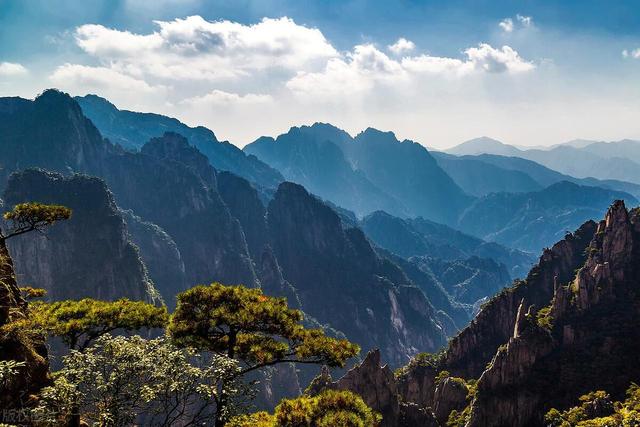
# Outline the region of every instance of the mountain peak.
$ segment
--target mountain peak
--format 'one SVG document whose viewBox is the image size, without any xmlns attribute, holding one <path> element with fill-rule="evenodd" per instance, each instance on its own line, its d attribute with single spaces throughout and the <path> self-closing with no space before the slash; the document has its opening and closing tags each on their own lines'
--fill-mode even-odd
<svg viewBox="0 0 640 427">
<path fill-rule="evenodd" d="M 451 154 L 461 155 L 497 154 L 499 155 L 516 156 L 522 153 L 520 149 L 497 140 L 486 136 L 472 139 L 444 151 Z"/>
<path fill-rule="evenodd" d="M 368 127 L 363 131 L 358 134 L 354 139 L 359 140 L 365 138 L 373 142 L 378 143 L 395 143 L 399 142 L 395 135 L 393 131 L 383 131 L 370 127 Z"/>
</svg>

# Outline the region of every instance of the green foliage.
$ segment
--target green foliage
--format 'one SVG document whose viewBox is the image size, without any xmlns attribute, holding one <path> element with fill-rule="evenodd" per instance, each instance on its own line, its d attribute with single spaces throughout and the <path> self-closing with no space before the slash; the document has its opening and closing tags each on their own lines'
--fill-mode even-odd
<svg viewBox="0 0 640 427">
<path fill-rule="evenodd" d="M 464 379 L 456 377 L 452 377 L 453 380 L 464 385 L 467 389 L 467 397 L 466 395 L 467 406 L 462 411 L 452 410 L 447 420 L 446 425 L 448 427 L 464 427 L 470 419 L 471 413 L 471 405 L 477 393 L 477 380 L 471 380 L 465 381 Z M 441 374 L 446 373 L 444 370 Z"/>
<path fill-rule="evenodd" d="M 579 398 L 580 405 L 562 412 L 554 408 L 548 411 L 545 417 L 545 422 L 548 427 L 633 427 L 640 426 L 640 388 L 637 384 L 632 384 L 627 391 L 627 396 L 624 402 L 612 402 L 609 395 L 603 391 L 598 391 L 592 392 Z"/>
<path fill-rule="evenodd" d="M 537 313 L 537 323 L 539 326 L 548 330 L 551 330 L 553 325 L 553 318 L 551 315 L 551 306 L 547 306 L 540 309 Z"/>
<path fill-rule="evenodd" d="M 285 399 L 277 406 L 273 415 L 263 412 L 237 417 L 228 422 L 226 427 L 332 427 L 336 426 L 345 427 L 370 427 L 378 425 L 381 419 L 380 415 L 372 411 L 364 402 L 360 396 L 348 391 L 327 390 L 316 396 L 308 396 L 304 395 L 295 399 Z"/>
<path fill-rule="evenodd" d="M 167 324 L 168 318 L 166 307 L 159 307 L 140 301 L 131 301 L 127 299 L 121 299 L 113 302 L 88 299 L 70 300 L 48 303 L 39 301 L 30 304 L 30 314 L 29 319 L 25 320 L 32 329 L 63 338 L 63 342 L 71 349 L 82 350 L 92 343 L 92 341 L 107 333 L 120 329 L 127 331 L 133 331 L 145 328 L 161 328 Z"/>
<path fill-rule="evenodd" d="M 107 426 L 131 425 L 143 414 L 144 425 L 164 426 L 181 425 L 202 425 L 211 423 L 216 418 L 216 406 L 214 402 L 220 397 L 220 386 L 224 381 L 226 396 L 230 399 L 225 409 L 229 412 L 227 416 L 234 415 L 251 393 L 249 388 L 233 380 L 239 368 L 234 360 L 221 356 L 203 356 L 190 349 L 177 348 L 164 338 L 147 340 L 138 336 L 126 337 L 113 337 L 107 334 L 101 337 L 83 352 L 73 351 L 63 358 L 64 368 L 55 373 L 55 384 L 42 390 L 38 405 L 33 411 L 34 418 L 41 420 L 43 425 L 62 425 L 70 421 L 73 413 L 80 413 L 85 421 Z"/>
<path fill-rule="evenodd" d="M 41 231 L 47 226 L 59 221 L 66 220 L 71 217 L 71 210 L 66 207 L 58 205 L 49 205 L 33 202 L 28 203 L 23 203 L 16 205 L 10 212 L 5 212 L 3 216 L 5 220 L 11 222 L 12 226 L 10 230 L 5 234 L 0 234 L 0 240 L 5 240 L 12 237 L 32 231 Z"/>
<path fill-rule="evenodd" d="M 46 290 L 39 288 L 35 288 L 28 286 L 24 286 L 26 287 L 21 287 L 19 288 L 22 296 L 25 300 L 31 300 L 37 298 L 41 298 L 45 296 L 46 294 Z"/>
<path fill-rule="evenodd" d="M 246 365 L 245 372 L 262 367 L 284 362 L 309 363 L 325 364 L 329 366 L 344 366 L 345 361 L 359 352 L 359 347 L 344 339 L 329 338 L 321 329 L 306 329 L 301 324 L 303 317 L 300 311 L 288 308 L 285 298 L 266 297 L 260 289 L 251 289 L 241 286 L 225 286 L 218 283 L 214 283 L 208 286 L 197 286 L 178 295 L 177 307 L 170 321 L 169 331 L 176 343 L 201 349 L 241 360 Z"/>
<path fill-rule="evenodd" d="M 445 354 L 445 350 L 443 349 L 436 353 L 428 353 L 426 352 L 420 353 L 413 357 L 408 364 L 404 366 L 397 369 L 394 373 L 395 377 L 397 378 L 405 375 L 412 370 L 418 367 L 429 367 L 435 370 L 440 366 L 444 358 Z"/>
<path fill-rule="evenodd" d="M 25 367 L 25 362 L 21 361 L 9 360 L 0 360 L 0 390 L 4 390 L 8 389 L 8 385 L 11 381 L 19 372 L 20 368 Z"/>
</svg>

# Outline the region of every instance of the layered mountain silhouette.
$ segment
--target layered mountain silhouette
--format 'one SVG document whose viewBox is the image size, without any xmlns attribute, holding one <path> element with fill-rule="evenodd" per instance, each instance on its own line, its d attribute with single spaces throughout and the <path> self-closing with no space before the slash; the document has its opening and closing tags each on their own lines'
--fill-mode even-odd
<svg viewBox="0 0 640 427">
<path fill-rule="evenodd" d="M 608 180 L 617 180 L 640 184 L 640 141 L 624 140 L 610 143 L 581 141 L 557 145 L 549 149 L 530 149 L 514 147 L 489 138 L 479 138 L 461 144 L 448 150 L 448 153 L 458 155 L 468 155 L 491 154 L 524 158 L 538 163 L 562 173 L 578 178 L 594 178 Z"/>
<path fill-rule="evenodd" d="M 384 210 L 400 216 L 421 216 L 442 223 L 451 223 L 471 200 L 440 167 L 425 147 L 412 141 L 399 141 L 392 132 L 383 132 L 370 128 L 353 138 L 343 131 L 328 124 L 317 123 L 311 126 L 294 127 L 286 134 L 275 139 L 261 138 L 245 147 L 243 151 L 255 155 L 280 170 L 289 180 L 302 176 L 309 188 L 322 188 L 317 194 L 360 215 L 365 215 L 376 210 Z M 350 195 L 344 193 L 352 189 L 351 180 L 337 180 L 327 183 L 325 173 L 331 177 L 335 169 L 364 178 L 372 185 L 349 204 Z M 387 208 L 381 203 L 364 207 L 360 200 L 377 200 L 380 193 L 389 195 L 394 206 Z M 337 201 L 345 199 L 348 203 L 343 205 Z M 318 147 L 325 148 L 321 154 Z"/>
<path fill-rule="evenodd" d="M 457 225 L 460 230 L 487 240 L 508 245 L 525 251 L 536 252 L 543 248 L 547 247 L 583 222 L 602 214 L 613 199 L 623 199 L 632 205 L 638 204 L 638 200 L 629 194 L 596 187 L 582 186 L 564 181 L 536 192 L 524 193 L 493 193 L 478 199 L 471 204 L 460 217 Z"/>
<path fill-rule="evenodd" d="M 207 157 L 210 163 L 218 170 L 232 172 L 266 188 L 274 188 L 284 179 L 278 172 L 254 157 L 245 155 L 242 151 L 234 145 L 226 141 L 219 141 L 211 130 L 204 127 L 190 127 L 174 118 L 152 113 L 141 113 L 124 110 L 120 110 L 107 100 L 96 95 L 87 95 L 82 97 L 75 97 L 85 116 L 90 119 L 104 137 L 128 150 L 137 151 L 153 137 L 160 137 L 166 132 L 174 132 L 182 135 L 203 154 Z"/>
<path fill-rule="evenodd" d="M 446 342 L 446 332 L 454 333 L 455 329 L 441 325 L 448 318 L 437 312 L 422 289 L 410 280 L 400 267 L 375 249 L 360 229 L 347 223 L 331 207 L 299 185 L 291 183 L 280 184 L 266 207 L 263 203 L 263 194 L 247 180 L 231 173 L 217 171 L 210 162 L 187 138 L 171 131 L 152 138 L 136 151 L 126 150 L 103 137 L 74 99 L 59 91 L 49 90 L 34 100 L 0 99 L 0 126 L 5 132 L 0 147 L 3 152 L 1 184 L 6 190 L 6 206 L 39 197 L 46 202 L 68 204 L 77 211 L 77 220 L 87 225 L 75 229 L 71 223 L 60 225 L 59 241 L 52 238 L 46 247 L 37 242 L 16 249 L 22 259 L 51 260 L 29 269 L 33 285 L 44 281 L 46 275 L 56 278 L 64 277 L 65 264 L 56 258 L 56 243 L 67 252 L 91 254 L 92 244 L 99 246 L 101 234 L 119 236 L 120 253 L 130 249 L 140 273 L 148 274 L 169 307 L 174 304 L 174 295 L 190 286 L 214 281 L 263 287 L 267 294 L 286 296 L 293 306 L 301 308 L 315 325 L 323 325 L 334 334 L 347 337 L 365 348 L 377 347 L 397 366 L 422 349 L 436 350 Z M 118 275 L 130 271 L 116 263 L 118 251 L 101 259 L 102 282 L 73 283 L 73 292 L 60 289 L 60 297 L 119 297 L 149 298 L 125 282 L 133 277 L 117 281 Z M 106 224 L 92 224 L 92 213 L 97 221 L 103 214 L 80 202 L 84 198 L 109 206 L 103 212 L 118 226 L 107 231 Z M 79 255 L 73 268 L 92 272 L 92 265 Z M 32 170 L 22 172 L 24 167 L 39 167 L 59 174 Z M 41 251 L 36 259 L 25 255 L 35 250 Z M 104 250 L 119 247 L 110 242 Z M 83 194 L 81 189 L 91 192 L 94 187 L 96 194 Z M 81 177 L 75 173 L 91 175 L 99 178 Z"/>
</svg>

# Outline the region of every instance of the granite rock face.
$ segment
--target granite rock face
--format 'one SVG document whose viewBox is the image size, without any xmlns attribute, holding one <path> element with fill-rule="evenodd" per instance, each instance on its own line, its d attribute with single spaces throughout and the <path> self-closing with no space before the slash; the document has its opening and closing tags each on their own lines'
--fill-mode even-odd
<svg viewBox="0 0 640 427">
<path fill-rule="evenodd" d="M 586 223 L 573 234 L 568 234 L 565 239 L 557 243 L 550 249 L 544 251 L 539 262 L 530 272 L 526 279 L 503 291 L 484 306 L 470 324 L 452 339 L 445 355 L 445 368 L 454 374 L 466 378 L 478 378 L 501 344 L 505 344 L 512 335 L 518 309 L 523 298 L 529 303 L 541 307 L 547 305 L 553 296 L 554 283 L 568 283 L 574 276 L 576 271 L 584 262 L 586 257 L 585 252 L 596 230 L 596 224 L 592 221 Z"/>
<path fill-rule="evenodd" d="M 114 193 L 119 206 L 132 210 L 140 217 L 161 227 L 171 236 L 177 245 L 185 265 L 186 282 L 188 286 L 216 281 L 228 284 L 244 284 L 248 286 L 257 286 L 258 282 L 239 221 L 232 216 L 217 190 L 216 172 L 208 163 L 205 157 L 187 143 L 186 139 L 176 134 L 167 133 L 162 138 L 154 138 L 138 153 L 124 153 L 107 159 L 108 169 L 105 173 L 105 180 Z"/>
<path fill-rule="evenodd" d="M 3 330 L 0 336 L 0 361 L 15 361 L 25 364 L 17 369 L 17 374 L 0 383 L 0 406 L 3 410 L 20 409 L 27 407 L 32 403 L 33 397 L 41 388 L 51 383 L 48 360 L 47 349 L 43 338 Z M 19 290 L 13 268 L 13 262 L 4 241 L 0 239 L 0 328 L 7 327 L 9 323 L 29 317 L 28 307 Z"/>
<path fill-rule="evenodd" d="M 611 206 L 604 220 L 599 223 L 596 233 L 587 250 L 588 257 L 574 279 L 565 284 L 558 282 L 544 316 L 549 321 L 539 322 L 535 307 L 530 306 L 523 317 L 526 299 L 517 317 L 513 338 L 498 352 L 478 383 L 478 394 L 472 408 L 470 426 L 501 425 L 494 415 L 497 410 L 510 425 L 524 426 L 542 422 L 542 416 L 551 407 L 566 408 L 581 395 L 593 390 L 605 390 L 616 399 L 622 398 L 629 384 L 640 376 L 637 358 L 640 347 L 638 327 L 640 320 L 640 300 L 638 296 L 638 284 L 640 280 L 640 240 L 639 213 L 637 209 L 629 213 L 621 200 Z"/>
<path fill-rule="evenodd" d="M 312 133 L 309 127 L 292 127 L 286 134 L 280 135 L 276 138 L 262 137 L 243 148 L 245 152 L 254 155 L 280 171 L 287 180 L 300 184 L 313 193 L 338 205 L 362 215 L 381 209 L 400 215 L 407 213 L 402 202 L 392 197 L 375 185 L 361 172 L 354 169 L 337 142 L 327 138 L 328 135 Z"/>
<path fill-rule="evenodd" d="M 147 268 L 149 276 L 168 307 L 172 309 L 175 304 L 175 294 L 188 288 L 186 280 L 184 261 L 177 245 L 169 234 L 155 224 L 144 220 L 136 215 L 130 210 L 121 210 L 120 212 L 127 225 L 130 239 L 139 249 L 141 258 Z"/>
<path fill-rule="evenodd" d="M 112 300 L 125 297 L 135 300 L 153 301 L 157 297 L 157 293 L 142 261 L 137 247 L 131 243 L 125 223 L 104 182 L 97 178 L 77 175 L 67 178 L 59 174 L 30 169 L 12 175 L 8 183 L 4 198 L 7 209 L 19 203 L 36 200 L 42 203 L 65 205 L 72 210 L 72 218 L 49 227 L 44 235 L 32 233 L 12 238 L 9 242 L 9 248 L 15 263 L 16 275 L 20 284 L 45 289 L 50 300 L 77 299 L 88 297 L 106 300 Z"/>
<path fill-rule="evenodd" d="M 267 220 L 270 240 L 284 278 L 295 287 L 304 311 L 322 323 L 327 323 L 365 348 L 380 348 L 385 359 L 395 366 L 407 363 L 408 357 L 423 349 L 435 350 L 445 343 L 444 332 L 436 320 L 435 311 L 422 291 L 413 285 L 399 268 L 388 260 L 379 257 L 360 229 L 354 228 L 344 228 L 339 216 L 331 209 L 306 191 L 303 187 L 290 183 L 282 183 L 267 209 Z"/>
<path fill-rule="evenodd" d="M 400 400 L 398 392 L 398 385 L 393 373 L 387 365 L 381 365 L 381 358 L 379 350 L 372 350 L 366 356 L 363 362 L 350 370 L 334 383 L 327 369 L 323 369 L 322 373 L 314 379 L 307 391 L 311 394 L 316 394 L 325 389 L 348 390 L 361 396 L 366 404 L 382 416 L 381 427 L 393 427 L 397 426 L 406 427 L 416 426 L 435 427 L 439 425 L 430 408 L 426 408 L 417 404 Z"/>
<path fill-rule="evenodd" d="M 527 278 L 502 292 L 483 307 L 473 322 L 453 339 L 442 356 L 419 356 L 398 372 L 395 379 L 396 395 L 376 403 L 380 407 L 399 401 L 421 408 L 431 408 L 439 425 L 445 425 L 453 410 L 457 411 L 459 419 L 466 427 L 503 426 L 543 426 L 543 417 L 551 407 L 565 409 L 573 405 L 578 397 L 594 390 L 604 390 L 617 400 L 622 399 L 629 384 L 640 378 L 637 356 L 640 351 L 640 336 L 637 328 L 640 323 L 640 208 L 628 212 L 622 201 L 617 201 L 609 209 L 604 220 L 597 223 L 590 221 L 542 254 L 539 264 L 532 269 Z M 365 389 L 368 380 L 371 390 L 377 390 L 379 381 L 361 373 L 358 380 L 349 380 L 354 390 Z"/>
</svg>

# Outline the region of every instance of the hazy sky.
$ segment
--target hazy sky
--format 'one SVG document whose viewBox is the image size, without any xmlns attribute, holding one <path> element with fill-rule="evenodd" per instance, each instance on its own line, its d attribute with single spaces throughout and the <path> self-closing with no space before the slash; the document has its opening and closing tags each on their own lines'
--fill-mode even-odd
<svg viewBox="0 0 640 427">
<path fill-rule="evenodd" d="M 124 109 L 157 112 L 174 116 L 192 125 L 206 125 L 220 137 L 241 146 L 262 135 L 277 135 L 292 126 L 320 121 L 332 123 L 354 134 L 369 126 L 396 132 L 397 137 L 412 139 L 431 147 L 443 148 L 482 135 L 521 145 L 548 145 L 576 138 L 611 140 L 640 137 L 640 1 L 616 1 L 488 1 L 474 0 L 424 1 L 238 0 L 225 2 L 214 0 L 76 0 L 0 0 L 0 95 L 33 96 L 51 86 L 78 95 L 97 93 Z"/>
</svg>

